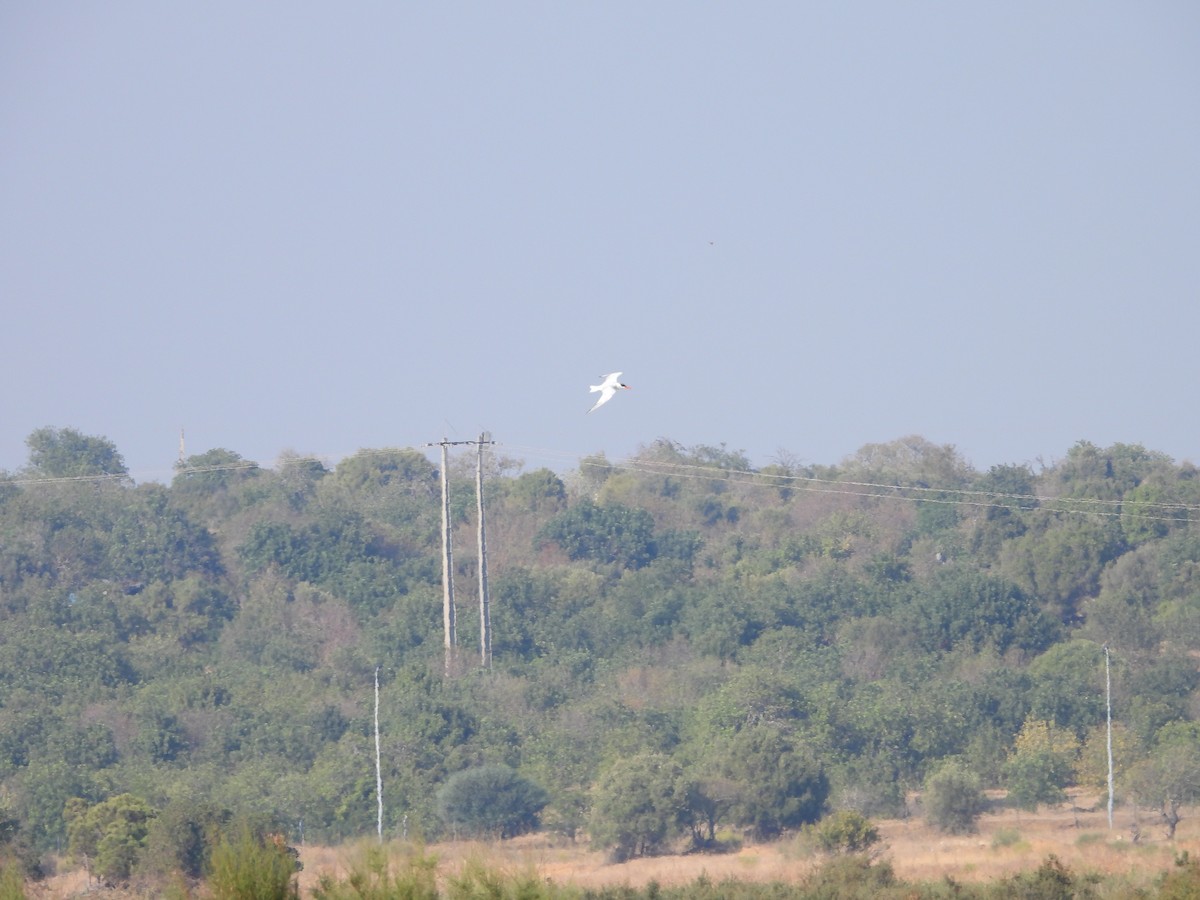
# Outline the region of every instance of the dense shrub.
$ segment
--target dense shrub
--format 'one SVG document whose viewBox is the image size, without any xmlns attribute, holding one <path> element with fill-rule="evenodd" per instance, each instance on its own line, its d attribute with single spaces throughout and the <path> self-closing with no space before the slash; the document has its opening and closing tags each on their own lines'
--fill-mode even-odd
<svg viewBox="0 0 1200 900">
<path fill-rule="evenodd" d="M 960 764 L 952 761 L 944 764 L 926 779 L 922 799 L 927 820 L 940 830 L 954 834 L 971 833 L 975 831 L 978 818 L 983 811 L 985 802 L 978 777 Z"/>
</svg>

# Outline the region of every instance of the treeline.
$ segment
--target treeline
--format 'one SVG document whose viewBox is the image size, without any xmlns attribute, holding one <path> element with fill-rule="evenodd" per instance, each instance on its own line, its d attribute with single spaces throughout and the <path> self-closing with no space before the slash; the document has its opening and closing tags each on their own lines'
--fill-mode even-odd
<svg viewBox="0 0 1200 900">
<path fill-rule="evenodd" d="M 537 826 L 588 837 L 622 855 L 654 852 L 682 838 L 702 846 L 732 834 L 769 838 L 842 808 L 874 816 L 903 814 L 906 794 L 949 766 L 1030 806 L 1057 800 L 1068 783 L 1104 788 L 1107 647 L 1119 794 L 1170 823 L 1200 794 L 1200 470 L 1139 446 L 1077 444 L 1056 464 L 972 469 L 953 449 L 913 437 L 865 448 L 835 466 L 783 460 L 755 470 L 739 451 L 656 442 L 620 464 L 596 456 L 561 474 L 491 454 L 485 483 L 493 637 L 491 670 L 479 666 L 473 457 L 451 462 L 459 646 L 448 672 L 443 655 L 439 471 L 417 450 L 365 450 L 333 466 L 287 454 L 268 470 L 223 449 L 186 459 L 169 485 L 132 483 L 111 441 L 50 427 L 31 434 L 28 467 L 0 476 L 0 782 L 9 842 L 38 852 L 102 841 L 115 820 L 127 872 L 143 864 L 183 868 L 174 838 L 237 820 L 266 822 L 293 841 L 337 841 L 376 830 L 373 682 L 378 668 L 384 827 L 386 835 L 508 834 Z"/>
</svg>

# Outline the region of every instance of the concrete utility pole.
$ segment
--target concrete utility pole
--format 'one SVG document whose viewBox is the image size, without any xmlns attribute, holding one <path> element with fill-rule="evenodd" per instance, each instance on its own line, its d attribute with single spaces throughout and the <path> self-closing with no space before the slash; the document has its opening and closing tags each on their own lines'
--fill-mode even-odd
<svg viewBox="0 0 1200 900">
<path fill-rule="evenodd" d="M 377 832 L 379 844 L 383 842 L 383 824 L 384 810 L 381 768 L 380 735 L 379 722 L 379 667 L 376 666 L 374 676 L 374 732 L 375 754 L 376 791 L 377 799 Z"/>
<path fill-rule="evenodd" d="M 452 551 L 451 547 L 452 533 L 450 514 L 448 473 L 448 446 L 452 443 L 443 438 L 441 445 L 441 472 L 443 552 L 443 605 L 445 666 L 446 674 L 450 672 L 457 643 L 453 584 Z"/>
<path fill-rule="evenodd" d="M 488 589 L 483 488 L 483 453 L 485 443 L 490 444 L 487 433 L 481 433 L 477 445 L 477 474 L 476 483 L 478 526 L 479 592 L 480 614 L 481 666 L 486 669 L 491 668 L 491 638 L 490 601 Z"/>
<path fill-rule="evenodd" d="M 491 638 L 490 605 L 487 583 L 483 493 L 483 445 L 494 443 L 485 432 L 477 441 L 450 441 L 445 438 L 436 444 L 441 447 L 441 473 L 443 552 L 443 611 L 445 642 L 445 671 L 449 676 L 457 647 L 456 616 L 453 592 L 452 525 L 450 513 L 448 470 L 448 446 L 475 444 L 478 450 L 476 489 L 477 494 L 481 636 L 481 663 L 486 668 L 491 666 Z"/>
<path fill-rule="evenodd" d="M 1114 785 L 1112 733 L 1111 684 L 1110 662 L 1108 645 L 1106 643 L 1103 647 L 1105 658 L 1106 682 L 1106 717 L 1107 727 L 1106 736 L 1108 769 L 1107 774 L 1107 787 L 1108 791 L 1107 806 L 1107 812 L 1109 829 L 1113 829 Z"/>
</svg>

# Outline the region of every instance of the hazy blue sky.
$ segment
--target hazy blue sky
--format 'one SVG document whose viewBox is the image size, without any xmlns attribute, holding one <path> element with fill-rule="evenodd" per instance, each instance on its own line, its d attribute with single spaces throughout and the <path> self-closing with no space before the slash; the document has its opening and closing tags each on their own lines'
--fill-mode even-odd
<svg viewBox="0 0 1200 900">
<path fill-rule="evenodd" d="M 0 2 L 0 292 L 2 315 L 0 470 L 24 466 L 28 434 L 48 424 L 111 438 L 138 480 L 169 479 L 183 426 L 189 455 L 221 446 L 268 465 L 286 450 L 336 459 L 357 449 L 471 438 L 484 428 L 533 466 L 603 451 L 614 459 L 658 438 L 744 450 L 757 465 L 784 454 L 804 462 L 835 463 L 863 445 L 913 434 L 956 446 L 974 466 L 1059 459 L 1077 440 L 1136 443 L 1200 463 L 1200 4 L 1189 2 L 536 2 L 477 3 L 149 2 L 54 3 Z M 591 416 L 588 384 L 614 369 L 634 388 Z"/>
</svg>

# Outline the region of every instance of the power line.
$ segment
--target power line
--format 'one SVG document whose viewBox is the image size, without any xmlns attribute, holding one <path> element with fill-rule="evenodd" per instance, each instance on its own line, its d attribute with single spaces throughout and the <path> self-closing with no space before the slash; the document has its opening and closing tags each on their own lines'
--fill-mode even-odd
<svg viewBox="0 0 1200 900">
<path fill-rule="evenodd" d="M 0 484 L 8 484 L 26 486 L 89 482 L 119 481 L 132 480 L 130 473 L 100 473 L 87 475 L 69 476 L 54 476 L 23 478 L 0 479 Z M 178 467 L 173 470 L 176 475 L 187 475 L 226 471 L 257 469 L 261 468 L 257 463 L 247 461 L 242 462 L 208 466 Z"/>
<path fill-rule="evenodd" d="M 822 478 L 815 476 L 733 469 L 695 464 L 631 459 L 613 462 L 585 458 L 581 464 L 592 467 L 731 483 L 754 487 L 787 488 L 810 493 L 841 494 L 858 497 L 1014 510 L 1029 512 L 1066 513 L 1104 517 L 1121 517 L 1148 520 L 1183 522 L 1190 521 L 1189 513 L 1200 513 L 1200 505 L 1133 500 L 1108 500 L 1097 498 L 1077 498 L 883 483 Z M 503 445 L 518 451 L 524 449 L 553 458 L 557 452 Z M 1154 511 L 1183 515 L 1156 515 Z M 1129 505 L 1139 508 L 1131 511 Z"/>
<path fill-rule="evenodd" d="M 1123 499 L 1080 498 L 1003 492 L 961 488 L 945 488 L 829 478 L 782 472 L 768 472 L 664 461 L 630 459 L 602 462 L 594 455 L 496 442 L 492 443 L 517 453 L 560 463 L 609 469 L 733 483 L 752 487 L 787 488 L 808 493 L 841 494 L 871 499 L 895 500 L 1031 512 L 1058 513 L 1109 518 L 1118 517 L 1151 521 L 1186 522 L 1200 512 L 1200 505 Z M 56 477 L 10 478 L 0 483 L 24 486 L 128 480 L 131 476 L 123 473 Z M 175 468 L 175 476 L 262 468 L 257 463 L 246 461 L 219 465 Z M 414 449 L 393 447 L 358 450 L 353 456 L 390 454 Z M 310 460 L 324 462 L 328 455 L 290 455 L 287 460 Z M 476 440 L 446 441 L 447 446 L 478 444 Z M 440 446 L 439 441 L 422 447 Z"/>
</svg>

